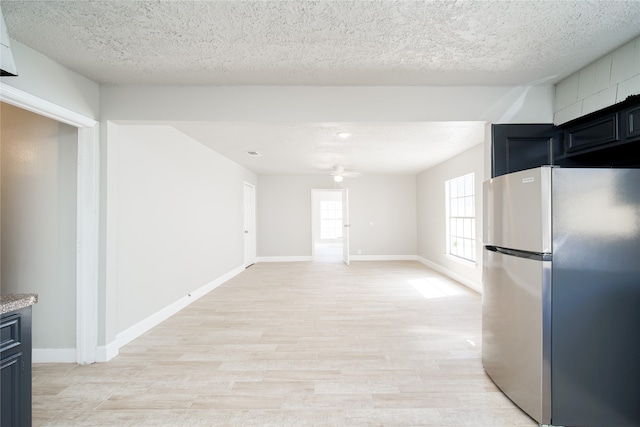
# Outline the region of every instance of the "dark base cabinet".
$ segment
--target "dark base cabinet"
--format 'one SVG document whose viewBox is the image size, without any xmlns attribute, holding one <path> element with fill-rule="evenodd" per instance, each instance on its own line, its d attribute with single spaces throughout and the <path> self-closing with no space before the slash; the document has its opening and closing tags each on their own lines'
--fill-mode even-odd
<svg viewBox="0 0 640 427">
<path fill-rule="evenodd" d="M 31 337 L 31 318 L 32 306 L 20 309 L 0 315 L 0 427 L 30 427 L 32 422 L 31 357 L 32 348 Z"/>
</svg>

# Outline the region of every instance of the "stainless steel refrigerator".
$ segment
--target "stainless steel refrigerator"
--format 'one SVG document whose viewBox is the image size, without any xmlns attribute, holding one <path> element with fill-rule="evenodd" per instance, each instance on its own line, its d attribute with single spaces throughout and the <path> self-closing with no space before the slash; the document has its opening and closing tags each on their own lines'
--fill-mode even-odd
<svg viewBox="0 0 640 427">
<path fill-rule="evenodd" d="M 483 364 L 487 373 L 506 395 L 540 424 L 585 427 L 640 426 L 640 169 L 593 169 L 549 167 L 545 166 L 500 176 L 483 183 Z"/>
</svg>

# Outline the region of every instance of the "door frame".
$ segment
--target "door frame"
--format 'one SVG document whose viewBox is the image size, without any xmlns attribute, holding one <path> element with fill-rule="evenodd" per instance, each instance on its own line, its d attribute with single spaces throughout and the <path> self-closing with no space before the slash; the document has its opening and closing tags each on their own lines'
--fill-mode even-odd
<svg viewBox="0 0 640 427">
<path fill-rule="evenodd" d="M 98 270 L 99 248 L 99 197 L 100 169 L 99 146 L 99 122 L 93 119 L 8 85 L 2 81 L 0 85 L 0 101 L 78 128 L 77 180 L 76 271 L 76 363 L 81 364 L 90 364 L 96 361 L 98 338 L 98 289 L 99 277 Z"/>
<path fill-rule="evenodd" d="M 256 223 L 256 186 L 244 180 L 243 185 L 243 198 L 244 220 L 244 267 L 246 268 L 255 263 L 257 259 Z M 248 189 L 251 189 L 251 196 L 252 200 L 248 199 Z"/>
<path fill-rule="evenodd" d="M 342 190 L 342 208 L 343 214 L 342 218 L 343 222 L 343 244 L 342 259 L 344 263 L 348 266 L 350 266 L 350 230 L 349 207 L 349 197 L 348 188 Z"/>
<path fill-rule="evenodd" d="M 311 189 L 311 257 L 313 261 L 315 258 L 315 249 L 316 237 L 314 228 L 317 221 L 319 206 L 315 206 L 314 196 L 316 193 L 327 192 L 341 193 L 341 199 L 344 205 L 345 194 L 348 194 L 348 189 L 342 188 L 336 188 L 334 189 Z M 342 253 L 344 255 L 345 245 L 348 251 L 349 243 L 348 229 L 343 230 L 342 247 L 343 248 Z M 350 264 L 345 261 L 343 256 L 342 258 L 348 266 Z M 347 199 L 347 211 L 348 209 L 348 197 Z M 343 204 L 343 213 L 345 208 Z"/>
</svg>

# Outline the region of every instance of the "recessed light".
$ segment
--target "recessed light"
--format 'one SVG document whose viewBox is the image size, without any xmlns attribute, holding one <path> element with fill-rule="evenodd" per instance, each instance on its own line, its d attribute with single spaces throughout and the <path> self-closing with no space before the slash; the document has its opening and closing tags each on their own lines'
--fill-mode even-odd
<svg viewBox="0 0 640 427">
<path fill-rule="evenodd" d="M 348 132 L 339 132 L 338 134 L 337 132 L 337 137 L 342 138 L 340 139 L 345 139 L 351 136 L 352 135 Z"/>
</svg>

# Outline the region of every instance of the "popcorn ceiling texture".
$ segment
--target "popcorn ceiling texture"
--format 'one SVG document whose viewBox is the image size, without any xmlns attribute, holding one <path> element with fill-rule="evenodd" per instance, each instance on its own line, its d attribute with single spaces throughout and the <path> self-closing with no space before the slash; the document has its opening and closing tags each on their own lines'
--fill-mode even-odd
<svg viewBox="0 0 640 427">
<path fill-rule="evenodd" d="M 640 34 L 640 8 L 637 1 L 579 1 L 448 1 L 444 2 L 380 1 L 2 1 L 2 7 L 11 37 L 99 83 L 131 84 L 397 85 L 518 85 L 540 83 L 553 84 Z"/>
</svg>

